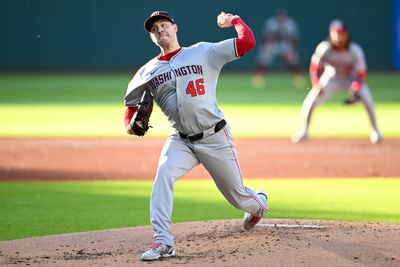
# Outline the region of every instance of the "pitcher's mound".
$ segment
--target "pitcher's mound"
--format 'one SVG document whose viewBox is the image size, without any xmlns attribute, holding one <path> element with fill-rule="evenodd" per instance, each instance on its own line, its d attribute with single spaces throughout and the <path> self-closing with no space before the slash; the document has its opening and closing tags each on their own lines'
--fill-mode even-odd
<svg viewBox="0 0 400 267">
<path fill-rule="evenodd" d="M 232 220 L 180 223 L 174 224 L 172 230 L 176 238 L 175 243 L 176 257 L 149 263 L 140 261 L 141 253 L 151 245 L 153 232 L 151 227 L 141 227 L 42 237 L 0 242 L 0 266 L 147 266 L 151 265 L 162 266 L 182 265 L 191 266 L 345 266 L 400 266 L 400 224 L 366 223 L 296 220 L 269 220 L 265 219 L 254 229 L 248 232 L 243 229 L 241 220 Z"/>
</svg>

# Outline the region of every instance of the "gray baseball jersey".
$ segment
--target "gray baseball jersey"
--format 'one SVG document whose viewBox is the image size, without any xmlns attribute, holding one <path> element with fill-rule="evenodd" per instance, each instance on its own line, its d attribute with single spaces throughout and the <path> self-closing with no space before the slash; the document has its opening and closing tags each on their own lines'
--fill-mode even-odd
<svg viewBox="0 0 400 267">
<path fill-rule="evenodd" d="M 139 102 L 141 96 L 144 90 L 149 90 L 153 93 L 155 101 L 167 117 L 173 128 L 180 132 L 187 134 L 192 134 L 201 132 L 213 126 L 218 122 L 223 119 L 223 115 L 217 106 L 216 93 L 216 89 L 219 73 L 224 64 L 236 58 L 234 43 L 234 38 L 217 43 L 210 43 L 202 42 L 186 48 L 184 48 L 169 61 L 161 61 L 156 58 L 153 59 L 140 69 L 129 84 L 125 100 L 125 105 L 130 106 L 134 105 Z"/>
<path fill-rule="evenodd" d="M 366 72 L 367 66 L 362 48 L 358 44 L 351 42 L 348 49 L 343 51 L 336 51 L 328 41 L 322 41 L 317 47 L 311 59 L 311 63 L 323 66 L 324 70 L 319 80 L 319 81 L 323 94 L 318 93 L 318 90 L 311 90 L 304 102 L 303 109 L 308 110 L 303 113 L 308 113 L 312 106 L 322 103 L 341 90 L 348 90 L 351 86 L 352 81 L 354 80 L 358 72 L 362 71 Z M 375 114 L 372 96 L 366 83 L 364 82 L 358 94 L 369 112 L 372 123 L 375 126 Z"/>
<path fill-rule="evenodd" d="M 168 61 L 163 61 L 156 58 L 151 60 L 138 71 L 128 86 L 125 101 L 126 106 L 133 106 L 138 103 L 144 90 L 152 91 L 155 100 L 170 122 L 175 131 L 170 135 L 161 152 L 158 165 L 157 175 L 153 186 L 150 203 L 150 212 L 151 222 L 155 231 L 154 237 L 156 241 L 173 247 L 174 240 L 170 230 L 171 218 L 173 206 L 173 185 L 178 178 L 183 176 L 201 162 L 213 179 L 219 190 L 232 205 L 260 217 L 268 210 L 265 200 L 243 184 L 236 152 L 229 126 L 220 123 L 223 119 L 223 114 L 217 106 L 216 89 L 219 74 L 224 64 L 238 58 L 234 39 L 230 39 L 215 43 L 201 42 L 189 47 L 184 47 Z M 182 137 L 182 134 L 191 136 L 201 133 L 202 138 L 194 140 Z M 222 126 L 217 129 L 216 125 Z"/>
<path fill-rule="evenodd" d="M 342 51 L 338 51 L 333 48 L 329 41 L 322 41 L 317 47 L 312 57 L 311 63 L 320 65 L 324 67 L 324 71 L 323 75 L 328 75 L 326 76 L 332 77 L 336 76 L 337 78 L 346 79 L 353 79 L 357 73 L 361 71 L 366 72 L 367 68 L 365 59 L 363 51 L 361 47 L 357 44 L 352 41 L 349 45 L 349 49 Z"/>
</svg>

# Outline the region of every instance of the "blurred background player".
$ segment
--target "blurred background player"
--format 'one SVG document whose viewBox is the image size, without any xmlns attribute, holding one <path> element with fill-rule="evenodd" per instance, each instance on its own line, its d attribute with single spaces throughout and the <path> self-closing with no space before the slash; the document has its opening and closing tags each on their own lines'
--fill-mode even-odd
<svg viewBox="0 0 400 267">
<path fill-rule="evenodd" d="M 304 79 L 300 72 L 299 59 L 297 48 L 299 37 L 299 31 L 297 23 L 293 19 L 289 17 L 285 9 L 278 9 L 273 17 L 267 18 L 264 23 L 262 30 L 262 41 L 258 51 L 256 66 L 252 81 L 255 88 L 263 88 L 265 85 L 265 77 L 275 58 L 279 56 L 287 63 L 293 75 L 293 82 L 296 87 L 300 87 L 304 86 Z"/>
<path fill-rule="evenodd" d="M 376 118 L 373 98 L 365 81 L 366 79 L 367 66 L 362 48 L 351 40 L 347 25 L 342 20 L 334 20 L 330 23 L 328 40 L 322 41 L 317 47 L 311 59 L 310 70 L 310 75 L 312 88 L 306 97 L 303 103 L 301 113 L 301 124 L 299 132 L 292 137 L 292 141 L 296 143 L 307 139 L 311 116 L 316 106 L 322 103 L 340 90 L 348 90 L 349 94 L 349 98 L 345 100 L 345 104 L 351 104 L 359 101 L 363 103 L 368 114 L 372 128 L 370 139 L 373 144 L 377 143 L 382 140 L 382 136 L 378 128 Z"/>
</svg>

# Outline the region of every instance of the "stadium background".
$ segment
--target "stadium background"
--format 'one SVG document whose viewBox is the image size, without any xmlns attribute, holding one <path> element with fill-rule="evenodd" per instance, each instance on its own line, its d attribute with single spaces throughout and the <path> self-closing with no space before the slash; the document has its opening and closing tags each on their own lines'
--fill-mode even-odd
<svg viewBox="0 0 400 267">
<path fill-rule="evenodd" d="M 292 17 L 298 22 L 301 35 L 299 49 L 303 68 L 307 67 L 311 55 L 318 42 L 327 36 L 327 28 L 331 20 L 338 17 L 346 20 L 349 24 L 353 37 L 365 50 L 370 70 L 391 70 L 398 62 L 398 46 L 400 33 L 398 19 L 400 11 L 398 0 L 372 1 L 354 1 L 341 0 L 324 2 L 308 0 L 298 1 L 285 0 L 279 1 L 244 1 L 240 2 L 225 0 L 186 1 L 168 0 L 162 2 L 121 0 L 112 1 L 102 0 L 93 1 L 65 0 L 56 1 L 48 0 L 3 0 L 0 4 L 0 70 L 129 70 L 137 68 L 158 52 L 158 48 L 153 45 L 143 30 L 142 21 L 154 10 L 167 10 L 172 14 L 179 26 L 180 45 L 187 46 L 199 41 L 218 41 L 232 36 L 232 29 L 220 30 L 215 25 L 215 16 L 222 10 L 240 14 L 254 31 L 257 40 L 260 39 L 261 27 L 265 18 L 273 15 L 277 8 L 285 8 Z M 243 60 L 227 65 L 225 69 L 247 70 L 253 67 L 256 51 L 252 51 Z"/>
</svg>

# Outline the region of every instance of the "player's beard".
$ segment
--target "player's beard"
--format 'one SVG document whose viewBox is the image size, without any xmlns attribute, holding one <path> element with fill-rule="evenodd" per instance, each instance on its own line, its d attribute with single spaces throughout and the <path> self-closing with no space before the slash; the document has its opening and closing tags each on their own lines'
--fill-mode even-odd
<svg viewBox="0 0 400 267">
<path fill-rule="evenodd" d="M 349 39 L 349 38 L 348 34 L 342 34 L 334 32 L 330 33 L 330 39 L 333 46 L 339 49 L 343 49 L 347 47 Z"/>
</svg>

